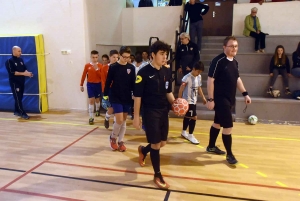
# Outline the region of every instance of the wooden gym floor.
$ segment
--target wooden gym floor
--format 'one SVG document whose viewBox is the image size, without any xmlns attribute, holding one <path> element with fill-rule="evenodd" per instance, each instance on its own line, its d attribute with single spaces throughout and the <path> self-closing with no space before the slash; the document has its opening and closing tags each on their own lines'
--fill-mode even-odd
<svg viewBox="0 0 300 201">
<path fill-rule="evenodd" d="M 200 141 L 200 145 L 196 146 L 191 144 L 180 137 L 182 119 L 170 119 L 170 132 L 167 146 L 161 150 L 161 170 L 166 180 L 171 186 L 169 191 L 157 189 L 153 182 L 153 172 L 149 155 L 146 160 L 146 166 L 142 168 L 137 163 L 138 159 L 137 148 L 140 143 L 146 145 L 145 132 L 133 129 L 131 120 L 127 121 L 126 143 L 127 151 L 123 153 L 110 151 L 108 140 L 111 130 L 106 130 L 103 126 L 103 116 L 95 118 L 95 125 L 87 125 L 88 115 L 84 112 L 53 111 L 39 115 L 33 115 L 29 121 L 19 119 L 10 113 L 0 113 L 0 201 L 15 200 L 66 200 L 70 201 L 89 200 L 156 201 L 162 200 L 175 201 L 190 201 L 207 200 L 211 201 L 240 200 L 300 200 L 300 138 L 299 126 L 277 125 L 260 124 L 253 126 L 235 122 L 233 134 L 233 152 L 240 163 L 235 166 L 229 166 L 225 161 L 224 156 L 212 155 L 205 152 L 211 121 L 198 120 L 195 131 L 195 135 Z M 223 151 L 224 149 L 220 134 L 217 143 Z"/>
</svg>

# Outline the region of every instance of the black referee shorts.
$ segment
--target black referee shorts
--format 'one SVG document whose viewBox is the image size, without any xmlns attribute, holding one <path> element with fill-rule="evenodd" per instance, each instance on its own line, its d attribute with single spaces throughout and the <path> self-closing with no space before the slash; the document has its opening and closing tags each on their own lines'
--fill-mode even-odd
<svg viewBox="0 0 300 201">
<path fill-rule="evenodd" d="M 156 144 L 161 142 L 162 141 L 166 141 L 168 136 L 169 126 L 169 120 L 167 107 L 166 109 L 156 109 L 144 108 L 143 123 L 145 127 L 146 131 L 146 135 L 148 143 L 152 144 Z"/>
<path fill-rule="evenodd" d="M 233 126 L 232 114 L 231 112 L 232 106 L 228 105 L 222 105 L 216 104 L 214 109 L 215 111 L 214 123 L 219 124 L 220 124 L 221 127 L 226 128 L 232 128 Z"/>
</svg>

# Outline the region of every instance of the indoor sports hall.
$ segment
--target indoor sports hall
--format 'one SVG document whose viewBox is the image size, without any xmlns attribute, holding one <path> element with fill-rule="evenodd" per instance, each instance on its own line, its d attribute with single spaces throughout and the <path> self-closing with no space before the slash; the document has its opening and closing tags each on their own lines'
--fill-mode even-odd
<svg viewBox="0 0 300 201">
<path fill-rule="evenodd" d="M 278 44 L 284 46 L 286 56 L 293 65 L 293 55 L 300 40 L 300 31 L 298 27 L 300 1 L 251 3 L 244 0 L 235 0 L 215 1 L 207 0 L 196 2 L 209 6 L 208 12 L 203 16 L 202 45 L 199 58 L 204 65 L 204 70 L 201 74 L 203 95 L 208 99 L 207 79 L 211 62 L 215 57 L 223 52 L 223 41 L 226 36 L 235 36 L 238 43 L 238 51 L 236 56 L 240 76 L 251 98 L 252 103 L 247 105 L 241 92 L 237 91 L 235 104 L 232 110 L 233 127 L 232 134 L 232 149 L 239 163 L 233 165 L 226 162 L 226 156 L 207 153 L 211 126 L 214 121 L 215 110 L 208 110 L 199 97 L 197 104 L 197 119 L 194 135 L 200 142 L 196 145 L 181 136 L 183 117 L 178 117 L 170 109 L 167 145 L 160 150 L 160 168 L 166 182 L 170 185 L 169 189 L 159 189 L 153 181 L 153 171 L 150 153 L 145 159 L 145 167 L 140 167 L 138 146 L 147 144 L 145 130 L 134 128 L 131 114 L 127 117 L 124 141 L 127 148 L 124 152 L 111 150 L 110 136 L 113 131 L 114 117 L 109 118 L 109 128 L 105 128 L 106 110 L 101 107 L 99 116 L 95 116 L 93 124 L 89 124 L 89 100 L 86 91 L 80 92 L 80 81 L 85 64 L 90 63 L 92 50 L 99 51 L 99 63 L 102 63 L 101 56 L 124 46 L 130 47 L 132 53 L 147 51 L 156 40 L 163 41 L 170 45 L 168 57 L 172 82 L 172 92 L 177 99 L 183 75 L 177 72 L 176 51 L 180 44 L 180 33 L 189 31 L 190 21 L 184 9 L 187 1 L 183 0 L 182 5 L 168 5 L 178 1 L 152 0 L 152 7 L 139 7 L 140 0 L 62 0 L 40 1 L 33 0 L 11 1 L 0 0 L 0 116 L 0 201 L 47 201 L 56 200 L 79 201 L 116 201 L 184 201 L 269 200 L 292 201 L 300 200 L 300 160 L 299 149 L 300 101 L 294 95 L 300 88 L 300 77 L 289 76 L 289 88 L 293 94 L 285 95 L 282 75 L 278 76 L 274 89 L 279 91 L 280 96 L 272 96 L 268 94 L 270 61 Z M 30 119 L 14 115 L 15 97 L 11 87 L 6 62 L 14 55 L 13 46 L 19 46 L 22 50 L 21 58 L 32 75 L 25 78 L 25 88 L 23 100 L 23 107 Z M 244 20 L 254 6 L 258 8 L 257 13 L 262 29 L 266 34 L 266 47 L 263 52 L 254 52 L 254 38 L 243 36 Z M 216 146 L 225 151 L 221 133 L 216 142 Z M 257 119 L 247 119 L 253 114 Z M 83 86 L 86 90 L 86 81 Z"/>
</svg>

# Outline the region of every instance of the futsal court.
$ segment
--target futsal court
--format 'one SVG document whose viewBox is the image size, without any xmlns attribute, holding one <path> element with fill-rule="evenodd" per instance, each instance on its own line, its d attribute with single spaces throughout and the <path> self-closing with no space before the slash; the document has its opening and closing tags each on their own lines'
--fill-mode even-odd
<svg viewBox="0 0 300 201">
<path fill-rule="evenodd" d="M 182 118 L 171 118 L 168 144 L 161 151 L 161 170 L 165 179 L 171 186 L 168 191 L 158 189 L 153 182 L 153 171 L 149 155 L 146 157 L 146 167 L 139 167 L 137 147 L 141 144 L 146 145 L 145 131 L 133 129 L 131 120 L 128 120 L 125 141 L 127 148 L 126 152 L 111 151 L 108 138 L 111 131 L 103 127 L 103 114 L 95 119 L 95 125 L 88 125 L 86 112 L 53 111 L 31 116 L 30 120 L 21 120 L 9 113 L 0 112 L 0 125 L 1 129 L 0 150 L 1 157 L 0 166 L 0 200 L 67 200 L 71 201 L 88 200 L 126 200 L 130 201 L 139 200 L 148 201 L 157 200 L 176 201 L 207 200 L 211 201 L 220 200 L 300 200 L 300 177 L 299 168 L 300 164 L 299 145 L 299 126 L 258 124 L 254 125 L 248 125 L 244 123 L 234 123 L 233 136 L 233 151 L 239 163 L 233 166 L 227 164 L 224 156 L 212 155 L 204 152 L 208 143 L 211 121 L 197 120 L 195 135 L 200 142 L 200 146 L 193 145 L 180 137 L 182 122 Z M 222 140 L 220 136 L 216 144 L 224 150 Z"/>
</svg>

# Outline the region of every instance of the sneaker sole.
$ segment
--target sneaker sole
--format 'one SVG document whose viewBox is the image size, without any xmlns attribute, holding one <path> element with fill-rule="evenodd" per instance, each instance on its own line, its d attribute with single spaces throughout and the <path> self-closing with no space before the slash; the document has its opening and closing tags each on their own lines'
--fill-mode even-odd
<svg viewBox="0 0 300 201">
<path fill-rule="evenodd" d="M 228 164 L 233 165 L 234 165 L 238 164 L 238 160 L 236 163 L 230 163 L 226 160 Z"/>
<path fill-rule="evenodd" d="M 199 145 L 200 143 L 201 142 L 195 143 L 189 140 L 191 143 L 191 144 L 195 145 Z"/>
<path fill-rule="evenodd" d="M 188 138 L 181 134 L 181 137 L 188 140 Z"/>
<path fill-rule="evenodd" d="M 207 153 L 218 155 L 225 155 L 226 153 L 227 152 L 223 153 L 219 153 L 211 152 L 206 150 Z"/>
</svg>

